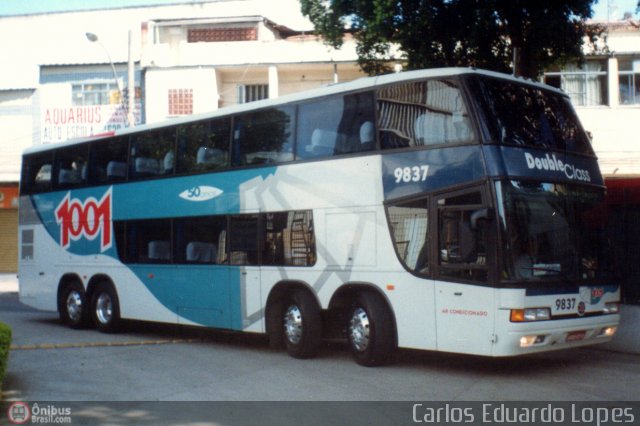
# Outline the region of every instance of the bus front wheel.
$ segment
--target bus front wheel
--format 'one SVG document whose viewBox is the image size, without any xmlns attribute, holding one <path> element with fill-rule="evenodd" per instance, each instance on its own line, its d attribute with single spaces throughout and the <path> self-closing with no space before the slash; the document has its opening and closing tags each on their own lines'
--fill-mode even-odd
<svg viewBox="0 0 640 426">
<path fill-rule="evenodd" d="M 88 312 L 88 305 L 86 299 L 86 294 L 82 285 L 78 281 L 74 281 L 67 285 L 66 285 L 60 295 L 59 304 L 59 312 L 62 322 L 72 328 L 83 328 L 87 326 L 89 317 Z"/>
<path fill-rule="evenodd" d="M 376 366 L 390 363 L 396 348 L 393 322 L 391 312 L 381 297 L 373 293 L 367 292 L 358 295 L 351 308 L 347 327 L 347 331 L 350 350 L 356 362 L 364 366 Z"/>
<path fill-rule="evenodd" d="M 94 323 L 99 331 L 107 333 L 111 333 L 116 331 L 120 320 L 119 303 L 116 291 L 110 283 L 99 283 L 93 293 L 91 306 L 92 318 Z"/>
<path fill-rule="evenodd" d="M 282 320 L 284 340 L 288 354 L 293 357 L 302 359 L 311 358 L 317 355 L 321 343 L 322 335 L 322 326 L 320 309 L 313 297 L 309 292 L 301 290 L 294 290 L 287 299 L 283 309 Z"/>
</svg>

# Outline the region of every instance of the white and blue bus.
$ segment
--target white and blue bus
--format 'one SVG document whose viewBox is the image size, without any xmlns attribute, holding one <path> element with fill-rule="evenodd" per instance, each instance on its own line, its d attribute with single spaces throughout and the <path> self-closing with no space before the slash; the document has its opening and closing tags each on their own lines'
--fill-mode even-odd
<svg viewBox="0 0 640 426">
<path fill-rule="evenodd" d="M 63 321 L 73 327 L 94 326 L 109 333 L 124 319 L 173 323 L 267 334 L 272 345 L 284 347 L 292 357 L 305 358 L 316 356 L 324 336 L 346 337 L 355 360 L 364 366 L 386 363 L 398 347 L 494 356 L 510 356 L 610 341 L 618 326 L 620 293 L 603 214 L 604 185 L 591 144 L 565 94 L 551 87 L 491 72 L 458 68 L 416 71 L 361 79 L 304 93 L 232 107 L 208 114 L 125 130 L 104 137 L 31 148 L 24 153 L 20 194 L 20 301 L 34 307 L 58 312 Z"/>
</svg>

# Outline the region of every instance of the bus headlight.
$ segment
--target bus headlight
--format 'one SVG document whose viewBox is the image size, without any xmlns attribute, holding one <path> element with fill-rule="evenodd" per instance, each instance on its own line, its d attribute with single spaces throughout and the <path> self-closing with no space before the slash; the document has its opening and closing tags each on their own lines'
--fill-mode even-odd
<svg viewBox="0 0 640 426">
<path fill-rule="evenodd" d="M 613 326 L 614 327 L 608 327 L 601 329 L 599 335 L 598 333 L 598 337 L 609 337 L 613 336 L 616 332 L 617 331 L 617 327 Z"/>
<path fill-rule="evenodd" d="M 520 347 L 525 348 L 525 347 L 529 347 L 538 344 L 543 343 L 545 339 L 545 335 L 538 335 L 536 336 L 524 336 L 520 338 Z"/>
<path fill-rule="evenodd" d="M 617 302 L 606 302 L 604 308 L 603 313 L 608 314 L 612 314 L 619 313 L 620 309 L 619 303 Z"/>
<path fill-rule="evenodd" d="M 524 309 L 511 309 L 510 320 L 512 322 L 523 322 L 538 321 L 551 320 L 551 314 L 549 308 L 526 308 Z"/>
</svg>

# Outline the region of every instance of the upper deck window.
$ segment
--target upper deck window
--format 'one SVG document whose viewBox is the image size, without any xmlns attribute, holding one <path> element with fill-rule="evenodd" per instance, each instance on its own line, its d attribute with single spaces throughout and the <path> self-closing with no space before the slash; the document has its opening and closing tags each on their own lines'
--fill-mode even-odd
<svg viewBox="0 0 640 426">
<path fill-rule="evenodd" d="M 56 189 L 72 188 L 77 187 L 85 183 L 87 179 L 87 172 L 88 146 L 85 144 L 59 149 L 55 154 L 54 173 L 54 179 Z"/>
<path fill-rule="evenodd" d="M 22 170 L 21 186 L 20 188 L 21 194 L 27 194 L 51 190 L 53 162 L 52 151 L 26 156 L 24 159 Z"/>
<path fill-rule="evenodd" d="M 426 146 L 443 144 L 472 142 L 475 138 L 473 127 L 461 91 L 455 82 L 447 80 L 430 80 L 390 86 L 381 88 L 378 92 L 378 122 L 382 149 Z"/>
<path fill-rule="evenodd" d="M 176 136 L 175 128 L 169 127 L 170 128 L 140 133 L 135 135 L 131 139 L 129 163 L 129 179 L 136 179 L 155 176 L 172 174 L 174 169 L 174 144 Z"/>
<path fill-rule="evenodd" d="M 292 137 L 293 133 L 292 127 L 295 120 L 294 109 L 290 107 L 282 107 L 280 108 L 271 108 L 239 115 L 235 118 L 232 149 L 232 166 L 267 164 L 289 161 L 293 159 Z"/>
<path fill-rule="evenodd" d="M 128 137 L 124 136 L 100 141 L 91 145 L 91 150 L 89 173 L 89 179 L 91 184 L 103 184 L 107 183 L 125 181 L 127 177 L 128 145 Z"/>
<path fill-rule="evenodd" d="M 476 87 L 475 94 L 481 105 L 492 140 L 505 145 L 516 145 L 555 150 L 563 150 L 585 154 L 594 154 L 589 141 L 582 128 L 568 98 L 562 94 L 525 84 L 492 78 L 474 78 L 472 85 Z"/>
<path fill-rule="evenodd" d="M 196 172 L 220 170 L 226 168 L 228 164 L 228 160 L 230 125 L 230 121 L 227 117 L 221 119 L 202 121 L 178 126 L 177 131 L 177 157 L 176 172 L 179 174 Z"/>
<path fill-rule="evenodd" d="M 298 109 L 298 120 L 296 158 L 303 159 L 327 157 L 337 155 L 374 150 L 376 145 L 375 138 L 374 124 L 373 95 L 371 91 L 340 96 L 334 96 L 301 104 Z"/>
</svg>

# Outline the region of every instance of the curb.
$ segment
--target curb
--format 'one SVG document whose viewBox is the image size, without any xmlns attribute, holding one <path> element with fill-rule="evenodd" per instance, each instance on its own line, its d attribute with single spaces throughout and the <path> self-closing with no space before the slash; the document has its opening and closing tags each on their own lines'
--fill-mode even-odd
<svg viewBox="0 0 640 426">
<path fill-rule="evenodd" d="M 204 343 L 208 341 L 205 339 L 169 339 L 167 340 L 137 341 L 115 342 L 96 342 L 74 343 L 50 344 L 22 345 L 11 345 L 9 350 L 27 350 L 50 349 L 61 349 L 84 348 L 109 347 L 147 346 L 152 345 L 185 344 L 183 343 Z"/>
</svg>

